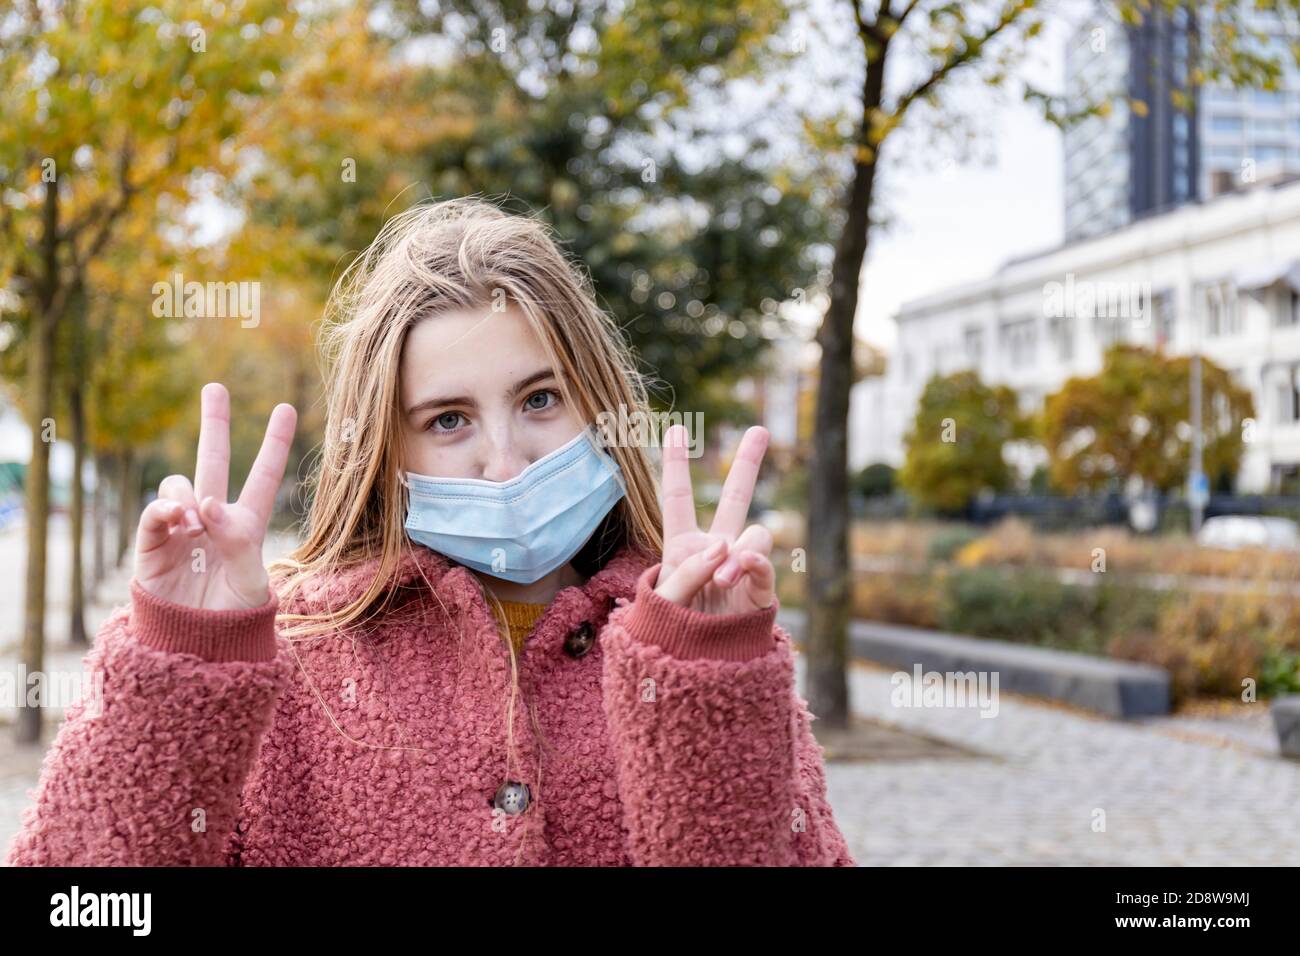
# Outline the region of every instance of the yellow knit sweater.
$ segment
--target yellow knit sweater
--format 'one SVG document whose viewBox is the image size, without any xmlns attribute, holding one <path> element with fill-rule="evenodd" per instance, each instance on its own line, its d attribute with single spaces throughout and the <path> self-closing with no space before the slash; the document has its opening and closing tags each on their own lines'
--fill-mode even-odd
<svg viewBox="0 0 1300 956">
<path fill-rule="evenodd" d="M 489 603 L 498 622 L 507 632 L 517 654 L 521 652 L 525 641 L 535 624 L 545 611 L 548 605 L 521 602 L 501 601 L 502 608 L 500 612 L 493 601 Z M 507 635 L 503 633 L 503 638 Z"/>
</svg>

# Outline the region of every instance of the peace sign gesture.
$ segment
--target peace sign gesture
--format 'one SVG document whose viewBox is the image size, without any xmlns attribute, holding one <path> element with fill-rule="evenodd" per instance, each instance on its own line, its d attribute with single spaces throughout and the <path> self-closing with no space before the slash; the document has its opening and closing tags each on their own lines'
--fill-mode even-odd
<svg viewBox="0 0 1300 956">
<path fill-rule="evenodd" d="M 770 532 L 759 524 L 744 526 L 769 434 L 765 428 L 757 425 L 746 430 L 723 487 L 716 513 L 708 533 L 698 529 L 686 449 L 687 429 L 681 425 L 672 425 L 664 435 L 662 483 L 664 534 L 663 557 L 655 592 L 676 603 L 704 613 L 719 615 L 740 614 L 771 606 L 775 599 L 774 571 L 769 559 L 773 542 Z"/>
<path fill-rule="evenodd" d="M 159 485 L 158 497 L 143 510 L 137 531 L 135 573 L 139 585 L 151 594 L 189 607 L 219 610 L 258 608 L 270 600 L 269 582 L 262 556 L 262 547 L 277 492 L 284 473 L 296 424 L 296 409 L 282 402 L 273 409 L 261 448 L 235 504 L 226 503 L 231 443 L 229 439 L 230 407 L 228 391 L 219 383 L 208 383 L 201 392 L 201 421 L 194 484 L 181 474 L 167 476 Z"/>
</svg>

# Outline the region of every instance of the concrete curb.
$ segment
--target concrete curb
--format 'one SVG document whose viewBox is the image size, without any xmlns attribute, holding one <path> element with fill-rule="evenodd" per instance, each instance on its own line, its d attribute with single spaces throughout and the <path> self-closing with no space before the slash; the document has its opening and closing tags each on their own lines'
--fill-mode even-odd
<svg viewBox="0 0 1300 956">
<path fill-rule="evenodd" d="M 951 672 L 996 672 L 999 689 L 1052 699 L 1121 719 L 1164 715 L 1170 713 L 1170 679 L 1167 672 L 1154 666 L 911 627 L 856 620 L 850 623 L 850 656 L 910 671 L 918 664 L 924 671 Z M 796 639 L 803 633 L 805 617 L 801 609 L 780 609 L 777 621 Z"/>
</svg>

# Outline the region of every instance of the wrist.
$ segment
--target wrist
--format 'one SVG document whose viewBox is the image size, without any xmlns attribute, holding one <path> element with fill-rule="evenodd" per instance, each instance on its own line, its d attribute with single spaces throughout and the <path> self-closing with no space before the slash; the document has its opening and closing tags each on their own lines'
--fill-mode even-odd
<svg viewBox="0 0 1300 956">
<path fill-rule="evenodd" d="M 655 591 L 653 585 L 662 569 L 660 563 L 645 570 L 638 580 L 635 599 L 624 622 L 626 629 L 642 642 L 654 644 L 676 658 L 745 661 L 764 655 L 776 647 L 774 627 L 779 602 L 774 598 L 771 606 L 737 614 L 713 615 L 682 606 Z"/>
<path fill-rule="evenodd" d="M 190 654 L 212 662 L 248 661 L 257 662 L 274 659 L 276 652 L 274 626 L 279 597 L 269 589 L 263 605 L 245 609 L 215 610 L 186 606 L 148 592 L 134 576 L 129 583 L 133 634 L 143 644 L 159 651 Z"/>
</svg>

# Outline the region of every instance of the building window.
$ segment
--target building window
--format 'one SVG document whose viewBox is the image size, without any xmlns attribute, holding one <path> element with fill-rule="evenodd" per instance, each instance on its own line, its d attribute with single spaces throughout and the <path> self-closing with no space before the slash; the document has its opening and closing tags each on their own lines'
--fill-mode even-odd
<svg viewBox="0 0 1300 956">
<path fill-rule="evenodd" d="M 1097 314 L 1094 318 L 1094 335 L 1103 349 L 1124 340 L 1123 330 L 1127 319 Z"/>
<path fill-rule="evenodd" d="M 1170 345 L 1174 340 L 1176 332 L 1176 318 L 1172 293 L 1154 294 L 1152 301 L 1153 319 L 1156 346 L 1162 348 Z"/>
<path fill-rule="evenodd" d="M 1207 337 L 1212 337 L 1232 335 L 1241 331 L 1240 313 L 1237 300 L 1235 287 L 1225 282 L 1207 284 L 1202 288 L 1201 297 L 1204 330 Z"/>
<path fill-rule="evenodd" d="M 1058 360 L 1064 363 L 1072 361 L 1074 354 L 1074 326 L 1070 317 L 1055 317 L 1050 320 L 1050 335 L 1055 347 Z"/>
<path fill-rule="evenodd" d="M 1300 392 L 1296 387 L 1297 366 L 1290 366 L 1285 369 L 1285 379 L 1277 382 L 1275 393 L 1275 420 L 1277 424 L 1282 425 L 1291 424 L 1300 421 Z"/>
<path fill-rule="evenodd" d="M 1277 326 L 1282 327 L 1294 326 L 1300 323 L 1300 294 L 1292 288 L 1284 300 L 1284 305 L 1278 314 Z"/>
<path fill-rule="evenodd" d="M 983 354 L 983 329 L 975 326 L 965 328 L 964 335 L 964 343 L 967 362 L 972 368 L 979 369 L 982 363 Z"/>
<path fill-rule="evenodd" d="M 1300 488 L 1300 466 L 1292 464 L 1284 464 L 1274 463 L 1271 468 L 1274 489 L 1276 493 L 1284 495 L 1295 495 Z"/>
<path fill-rule="evenodd" d="M 1241 116 L 1216 115 L 1210 118 L 1209 126 L 1212 133 L 1235 134 L 1240 135 L 1244 130 L 1244 122 Z"/>
<path fill-rule="evenodd" d="M 1218 145 L 1210 145 L 1205 152 L 1206 158 L 1216 163 L 1237 163 L 1244 157 L 1244 153 L 1239 147 Z"/>
<path fill-rule="evenodd" d="M 1036 359 L 1036 324 L 1033 318 L 1004 324 L 1002 328 L 1003 351 L 1007 354 L 1010 367 L 1020 368 L 1032 365 Z"/>
</svg>

